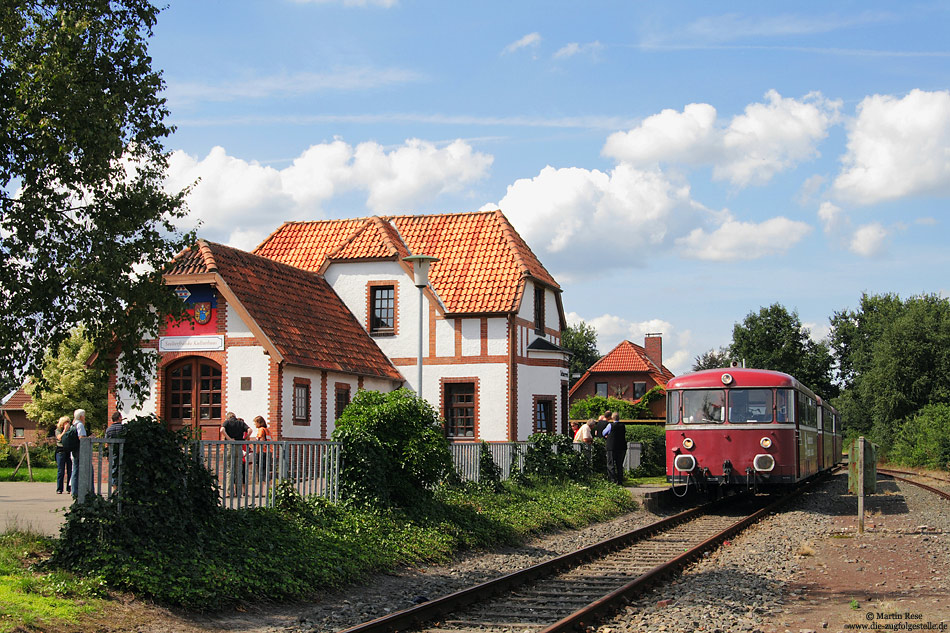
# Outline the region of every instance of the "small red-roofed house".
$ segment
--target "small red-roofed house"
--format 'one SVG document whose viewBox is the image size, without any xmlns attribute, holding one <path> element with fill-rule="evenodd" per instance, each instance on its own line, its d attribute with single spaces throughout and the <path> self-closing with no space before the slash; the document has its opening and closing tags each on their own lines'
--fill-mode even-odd
<svg viewBox="0 0 950 633">
<path fill-rule="evenodd" d="M 146 402 L 133 409 L 130 395 L 115 392 L 115 374 L 110 391 L 109 414 L 121 404 L 125 416 L 155 413 L 173 428 L 192 427 L 206 439 L 218 439 L 226 411 L 232 411 L 250 425 L 256 415 L 264 416 L 275 439 L 319 439 L 329 437 L 336 418 L 359 388 L 388 392 L 402 385 L 401 375 L 321 275 L 219 244 L 200 240 L 194 247 L 179 254 L 165 275 L 165 280 L 188 305 L 195 322 L 169 323 L 156 338 L 143 341 L 143 346 L 154 349 L 160 360 Z"/>
<path fill-rule="evenodd" d="M 444 418 L 449 439 L 523 440 L 535 432 L 563 432 L 567 430 L 568 352 L 559 346 L 564 319 L 560 287 L 500 211 L 470 213 L 373 217 L 356 220 L 286 222 L 255 249 L 254 253 L 322 275 L 405 378 L 407 385 L 428 400 Z M 423 384 L 418 386 L 420 300 L 411 265 L 403 259 L 410 255 L 429 255 L 440 260 L 432 264 L 422 300 L 422 332 Z"/>
<path fill-rule="evenodd" d="M 636 403 L 647 391 L 658 385 L 663 386 L 675 376 L 662 363 L 662 337 L 658 334 L 646 334 L 643 347 L 624 340 L 589 368 L 570 390 L 570 403 L 595 395 L 616 398 Z M 665 398 L 651 403 L 650 409 L 656 418 L 665 418 L 666 406 Z"/>
<path fill-rule="evenodd" d="M 22 387 L 11 394 L 0 404 L 0 427 L 7 442 L 12 445 L 19 445 L 27 442 L 34 444 L 44 441 L 47 436 L 46 431 L 38 428 L 37 423 L 29 418 L 23 407 L 32 401 L 31 397 Z"/>
</svg>

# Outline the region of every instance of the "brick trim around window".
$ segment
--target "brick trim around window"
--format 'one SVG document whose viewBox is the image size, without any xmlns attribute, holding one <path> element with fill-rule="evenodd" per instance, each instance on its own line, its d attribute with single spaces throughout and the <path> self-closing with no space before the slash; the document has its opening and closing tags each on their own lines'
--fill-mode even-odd
<svg viewBox="0 0 950 633">
<path fill-rule="evenodd" d="M 557 432 L 557 425 L 556 396 L 552 395 L 534 395 L 532 401 L 532 424 L 534 433 L 544 432 L 553 434 Z M 548 402 L 550 418 L 547 422 L 547 429 L 543 430 L 539 428 L 538 409 L 539 402 Z"/>
<path fill-rule="evenodd" d="M 293 382 L 291 418 L 295 426 L 309 426 L 311 423 L 311 407 L 312 397 L 311 380 L 306 378 L 294 377 Z"/>
<path fill-rule="evenodd" d="M 366 319 L 364 325 L 368 333 L 372 336 L 388 337 L 397 335 L 399 332 L 399 289 L 397 280 L 368 281 L 366 288 Z M 377 289 L 384 289 L 391 288 L 393 293 L 392 300 L 392 329 L 374 330 L 373 325 L 374 303 L 374 291 Z"/>
<path fill-rule="evenodd" d="M 454 378 L 440 378 L 440 411 L 443 418 L 446 422 L 445 432 L 447 437 L 458 440 L 474 439 L 479 437 L 480 421 L 480 413 L 479 409 L 480 391 L 479 379 L 476 377 L 464 377 Z M 455 384 L 464 384 L 467 383 L 472 384 L 474 388 L 473 407 L 473 435 L 449 435 L 449 407 L 451 403 L 446 401 L 447 386 Z"/>
</svg>

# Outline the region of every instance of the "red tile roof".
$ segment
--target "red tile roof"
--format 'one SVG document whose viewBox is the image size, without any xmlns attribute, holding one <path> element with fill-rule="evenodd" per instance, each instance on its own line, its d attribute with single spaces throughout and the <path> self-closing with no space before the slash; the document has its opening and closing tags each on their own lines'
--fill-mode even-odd
<svg viewBox="0 0 950 633">
<path fill-rule="evenodd" d="M 180 254 L 166 275 L 170 284 L 176 283 L 173 276 L 218 273 L 226 286 L 285 360 L 290 364 L 363 375 L 380 376 L 398 380 L 403 378 L 322 276 L 266 258 L 216 243 L 199 240 L 196 246 Z"/>
<path fill-rule="evenodd" d="M 591 366 L 585 374 L 575 384 L 571 389 L 572 393 L 593 374 L 600 373 L 624 373 L 643 372 L 651 374 L 656 382 L 664 385 L 675 375 L 663 365 L 658 366 L 649 358 L 644 347 L 635 344 L 625 339 L 612 350 Z"/>
<path fill-rule="evenodd" d="M 515 312 L 518 308 L 524 288 L 523 279 L 530 277 L 557 290 L 559 286 L 500 211 L 474 213 L 390 216 L 345 220 L 285 223 L 254 250 L 256 254 L 311 271 L 323 270 L 329 261 L 377 259 L 399 260 L 409 254 L 423 254 L 436 256 L 441 260 L 431 266 L 429 276 L 431 285 L 449 314 Z"/>
<path fill-rule="evenodd" d="M 26 393 L 25 386 L 19 389 L 14 393 L 4 402 L 0 405 L 0 409 L 5 410 L 23 410 L 25 404 L 32 402 L 32 399 L 30 395 Z"/>
</svg>

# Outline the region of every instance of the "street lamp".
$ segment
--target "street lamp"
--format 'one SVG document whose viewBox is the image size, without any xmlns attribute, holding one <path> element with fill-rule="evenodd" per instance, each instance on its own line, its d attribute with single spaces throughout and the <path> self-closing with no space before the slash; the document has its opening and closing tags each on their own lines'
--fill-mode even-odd
<svg viewBox="0 0 950 633">
<path fill-rule="evenodd" d="M 414 284 L 419 290 L 419 327 L 418 360 L 417 364 L 418 372 L 418 396 L 422 397 L 423 353 L 423 319 L 424 289 L 428 284 L 428 275 L 430 264 L 440 261 L 438 257 L 427 255 L 417 254 L 403 258 L 403 261 L 411 262 L 413 266 L 414 278 Z"/>
</svg>

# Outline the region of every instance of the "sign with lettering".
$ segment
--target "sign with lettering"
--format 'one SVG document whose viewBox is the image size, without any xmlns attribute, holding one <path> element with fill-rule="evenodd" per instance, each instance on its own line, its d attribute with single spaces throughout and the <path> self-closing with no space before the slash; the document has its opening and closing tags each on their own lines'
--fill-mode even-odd
<svg viewBox="0 0 950 633">
<path fill-rule="evenodd" d="M 196 336 L 168 336 L 159 338 L 159 352 L 165 352 L 198 351 L 223 351 L 225 348 L 223 335 L 198 335 Z"/>
</svg>

